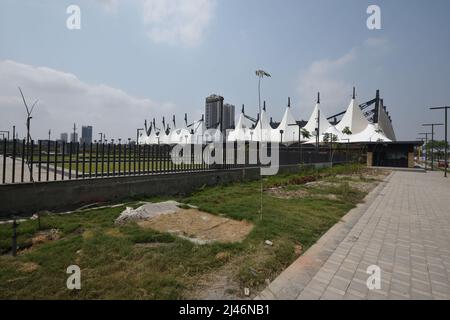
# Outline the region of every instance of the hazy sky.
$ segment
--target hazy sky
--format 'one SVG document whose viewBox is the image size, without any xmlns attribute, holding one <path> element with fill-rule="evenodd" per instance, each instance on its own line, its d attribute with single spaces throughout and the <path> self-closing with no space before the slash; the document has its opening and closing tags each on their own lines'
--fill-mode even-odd
<svg viewBox="0 0 450 320">
<path fill-rule="evenodd" d="M 415 141 L 422 122 L 443 121 L 442 114 L 428 111 L 427 106 L 450 104 L 450 0 L 417 1 L 413 0 L 378 1 L 352 0 L 282 0 L 127 0 L 66 1 L 56 0 L 0 0 L 0 130 L 10 130 L 15 123 L 21 139 L 25 133 L 25 112 L 17 87 L 21 87 L 30 103 L 39 98 L 32 122 L 32 138 L 45 138 L 49 129 L 54 133 L 53 138 L 71 130 L 74 122 L 79 125 L 94 125 L 94 133 L 106 132 L 109 139 L 135 137 L 136 127 L 142 127 L 144 119 L 176 116 L 179 123 L 187 111 L 190 121 L 199 119 L 204 111 L 204 98 L 211 93 L 221 94 L 240 111 L 240 104 L 245 104 L 247 113 L 256 116 L 258 97 L 255 70 L 261 68 L 272 74 L 272 78 L 264 79 L 262 93 L 268 105 L 268 112 L 276 121 L 282 116 L 289 95 L 293 103 L 293 114 L 298 119 L 308 119 L 314 106 L 316 91 L 321 90 L 323 112 L 330 115 L 345 109 L 351 96 L 352 85 L 356 85 L 359 103 L 372 99 L 379 88 L 391 114 L 398 139 Z M 382 30 L 370 30 L 366 27 L 367 7 L 372 4 L 380 5 Z M 68 30 L 66 8 L 73 3 L 81 8 L 81 30 Z"/>
</svg>

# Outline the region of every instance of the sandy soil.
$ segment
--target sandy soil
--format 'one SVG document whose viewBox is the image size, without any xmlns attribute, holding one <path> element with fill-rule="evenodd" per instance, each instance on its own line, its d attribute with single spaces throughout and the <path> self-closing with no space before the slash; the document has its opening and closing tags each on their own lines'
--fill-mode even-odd
<svg viewBox="0 0 450 320">
<path fill-rule="evenodd" d="M 161 215 L 145 220 L 139 221 L 137 224 L 144 228 L 151 228 L 163 232 L 168 232 L 187 239 L 199 244 L 214 242 L 238 242 L 244 240 L 254 226 L 246 221 L 238 221 L 202 212 L 196 209 L 179 209 L 177 212 L 168 214 Z"/>
</svg>

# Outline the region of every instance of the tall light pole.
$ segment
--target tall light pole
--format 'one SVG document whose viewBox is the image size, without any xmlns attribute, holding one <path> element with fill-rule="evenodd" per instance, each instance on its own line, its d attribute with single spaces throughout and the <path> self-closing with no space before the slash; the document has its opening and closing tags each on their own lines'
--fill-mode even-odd
<svg viewBox="0 0 450 320">
<path fill-rule="evenodd" d="M 261 121 L 262 116 L 261 105 L 261 80 L 265 77 L 272 77 L 269 73 L 265 71 L 260 69 L 261 70 L 256 70 L 255 73 L 258 78 L 258 102 L 260 119 L 258 120 Z M 262 221 L 263 208 L 262 197 L 263 191 L 262 174 L 260 177 L 260 206 L 260 217 Z M 262 136 L 262 123 L 260 121 L 260 135 L 261 140 L 259 143 L 260 148 L 261 148 Z"/>
<path fill-rule="evenodd" d="M 419 133 L 419 135 L 425 135 L 425 170 L 427 170 L 428 153 L 427 151 L 428 139 L 428 135 L 432 134 L 430 133 Z"/>
<path fill-rule="evenodd" d="M 435 170 L 434 169 L 434 154 L 433 156 L 434 150 L 434 127 L 437 126 L 442 126 L 445 124 L 437 123 L 432 123 L 430 124 L 423 124 L 422 126 L 430 127 L 432 128 L 431 137 L 431 171 Z"/>
<path fill-rule="evenodd" d="M 445 111 L 445 163 L 444 176 L 447 177 L 448 158 L 448 137 L 447 133 L 448 129 L 448 115 L 447 111 L 450 107 L 450 106 L 445 106 L 441 107 L 432 107 L 429 109 L 434 110 L 440 110 L 444 109 Z"/>
</svg>

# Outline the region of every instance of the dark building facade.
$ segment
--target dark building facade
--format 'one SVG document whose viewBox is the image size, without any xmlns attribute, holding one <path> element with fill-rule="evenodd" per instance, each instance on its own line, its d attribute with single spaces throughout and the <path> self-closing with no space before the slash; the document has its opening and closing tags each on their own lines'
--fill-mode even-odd
<svg viewBox="0 0 450 320">
<path fill-rule="evenodd" d="M 235 124 L 235 106 L 230 104 L 224 104 L 224 98 L 221 96 L 213 94 L 206 98 L 205 109 L 205 120 L 207 129 L 213 128 L 217 128 L 221 121 L 222 123 L 222 130 L 230 129 L 234 128 Z"/>
<path fill-rule="evenodd" d="M 91 126 L 82 126 L 82 135 L 80 141 L 80 143 L 84 143 L 88 144 L 92 143 L 92 137 L 93 127 Z"/>
</svg>

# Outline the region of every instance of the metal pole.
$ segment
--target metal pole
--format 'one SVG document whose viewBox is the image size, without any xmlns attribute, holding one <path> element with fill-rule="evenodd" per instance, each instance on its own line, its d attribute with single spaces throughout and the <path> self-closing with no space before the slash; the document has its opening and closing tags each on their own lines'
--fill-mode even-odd
<svg viewBox="0 0 450 320">
<path fill-rule="evenodd" d="M 444 172 L 445 172 L 444 176 L 447 177 L 448 157 L 448 138 L 447 134 L 448 128 L 448 123 L 447 112 L 448 108 L 446 106 L 445 111 L 445 167 Z"/>
<path fill-rule="evenodd" d="M 432 127 L 431 140 L 431 171 L 434 171 L 434 154 L 433 156 L 434 150 L 434 125 L 430 126 Z"/>
</svg>

